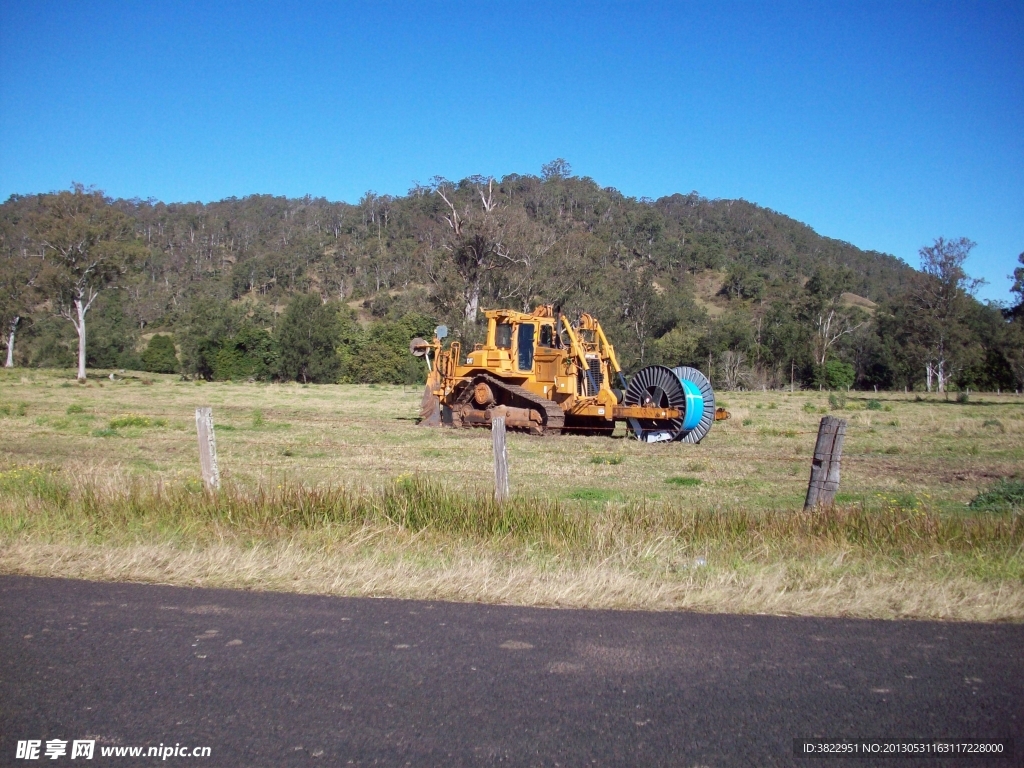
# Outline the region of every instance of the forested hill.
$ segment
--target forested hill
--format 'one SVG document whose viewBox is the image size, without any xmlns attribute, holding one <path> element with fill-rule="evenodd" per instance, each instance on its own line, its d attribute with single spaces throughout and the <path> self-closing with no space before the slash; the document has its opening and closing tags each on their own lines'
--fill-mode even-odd
<svg viewBox="0 0 1024 768">
<path fill-rule="evenodd" d="M 629 369 L 647 363 L 693 364 L 712 372 L 722 386 L 776 386 L 794 375 L 805 385 L 852 373 L 859 385 L 901 386 L 924 377 L 926 350 L 904 355 L 897 334 L 914 332 L 895 318 L 921 274 L 894 257 L 823 237 L 801 222 L 744 200 L 709 200 L 695 193 L 637 200 L 572 174 L 564 162 L 554 161 L 539 176 L 471 177 L 455 183 L 438 177 L 400 197 L 368 193 L 356 204 L 255 195 L 205 204 L 110 199 L 80 186 L 64 193 L 12 197 L 0 207 L 4 288 L 1 298 L 5 327 L 20 316 L 14 362 L 30 365 L 71 365 L 76 347 L 75 327 L 59 314 L 73 304 L 53 239 L 61 205 L 80 203 L 78 216 L 96 222 L 96 249 L 103 250 L 104 238 L 123 244 L 121 262 L 105 276 L 89 316 L 88 353 L 91 365 L 136 367 L 153 333 L 173 335 L 182 372 L 211 378 L 244 376 L 379 381 L 416 379 L 421 372 L 403 356 L 408 337 L 443 321 L 468 343 L 480 338 L 479 309 L 557 303 L 569 314 L 587 310 L 601 319 Z M 1002 352 L 1003 316 L 965 296 L 963 303 L 973 328 L 972 351 L 949 361 L 943 375 L 1013 386 L 1013 354 Z M 281 336 L 296 319 L 285 308 L 307 294 L 317 297 L 335 359 L 311 367 L 288 361 Z M 927 347 L 929 340 L 915 337 L 914 345 Z"/>
<path fill-rule="evenodd" d="M 372 296 L 380 291 L 435 284 L 451 254 L 450 200 L 469 229 L 492 225 L 496 243 L 481 265 L 488 274 L 481 300 L 493 302 L 514 298 L 517 304 L 568 297 L 563 286 L 530 285 L 537 295 L 527 297 L 517 283 L 525 259 L 533 258 L 557 272 L 567 252 L 594 267 L 639 268 L 682 288 L 690 276 L 711 269 L 751 275 L 743 289 L 760 295 L 776 284 L 810 276 L 821 265 L 849 267 L 855 276 L 849 290 L 876 301 L 886 298 L 910 269 L 894 257 L 822 237 L 807 226 L 778 213 L 741 200 L 709 200 L 694 193 L 651 201 L 628 198 L 589 179 L 510 176 L 491 187 L 480 178 L 414 189 L 405 197 L 379 196 L 368 192 L 356 206 L 315 198 L 292 199 L 259 195 L 207 204 L 116 201 L 116 205 L 132 217 L 153 254 L 148 268 L 178 293 L 200 278 L 229 279 L 233 299 L 248 293 L 275 297 L 292 290 L 318 289 L 324 297 L 347 299 Z M 495 208 L 485 217 L 484 191 Z"/>
</svg>

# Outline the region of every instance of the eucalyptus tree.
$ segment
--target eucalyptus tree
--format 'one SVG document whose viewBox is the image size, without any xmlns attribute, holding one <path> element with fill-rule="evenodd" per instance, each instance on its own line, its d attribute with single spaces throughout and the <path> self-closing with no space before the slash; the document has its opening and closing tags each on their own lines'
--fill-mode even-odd
<svg viewBox="0 0 1024 768">
<path fill-rule="evenodd" d="M 967 323 L 975 291 L 984 281 L 970 278 L 963 266 L 975 244 L 966 237 L 948 241 L 940 237 L 931 245 L 920 249 L 921 271 L 912 275 L 903 294 L 894 301 L 895 326 L 892 331 L 907 363 L 919 370 L 924 369 L 926 387 L 929 392 L 934 384 L 939 392 L 945 392 L 948 382 L 974 361 L 982 351 L 978 339 Z"/>
<path fill-rule="evenodd" d="M 1024 312 L 1024 252 L 1018 255 L 1018 260 L 1021 266 L 1016 268 L 1010 278 L 1014 281 L 1011 287 L 1011 292 L 1015 293 L 1018 299 L 1017 308 L 1018 312 Z"/>
<path fill-rule="evenodd" d="M 6 348 L 6 368 L 14 367 L 14 350 L 16 334 L 23 319 L 31 313 L 38 300 L 37 282 L 42 263 L 39 251 L 30 240 L 24 222 L 24 198 L 11 198 L 0 214 L 0 328 Z"/>
<path fill-rule="evenodd" d="M 868 323 L 868 316 L 861 309 L 844 305 L 843 295 L 848 289 L 852 280 L 852 271 L 847 268 L 833 268 L 825 266 L 816 270 L 805 286 L 807 293 L 802 313 L 812 330 L 811 340 L 815 365 L 820 368 L 825 365 L 838 343 Z"/>
<path fill-rule="evenodd" d="M 78 378 L 81 382 L 86 376 L 86 316 L 96 299 L 104 289 L 114 286 L 135 260 L 145 252 L 145 248 L 135 233 L 132 219 L 112 205 L 101 191 L 75 183 L 71 190 L 39 196 L 34 216 L 35 235 L 43 250 L 47 264 L 40 281 L 58 313 L 73 324 L 78 336 Z"/>
</svg>

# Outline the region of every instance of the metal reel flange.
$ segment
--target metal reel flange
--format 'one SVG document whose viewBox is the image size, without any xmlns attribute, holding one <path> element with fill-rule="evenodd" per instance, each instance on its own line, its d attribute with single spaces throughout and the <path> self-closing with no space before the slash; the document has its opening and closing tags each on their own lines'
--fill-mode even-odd
<svg viewBox="0 0 1024 768">
<path fill-rule="evenodd" d="M 630 380 L 623 399 L 624 404 L 658 408 L 685 409 L 686 401 L 685 391 L 681 381 L 672 370 L 664 366 L 654 365 L 639 370 Z M 683 428 L 684 419 L 634 419 L 629 419 L 630 426 L 638 440 L 645 442 L 657 442 L 677 440 Z"/>
</svg>

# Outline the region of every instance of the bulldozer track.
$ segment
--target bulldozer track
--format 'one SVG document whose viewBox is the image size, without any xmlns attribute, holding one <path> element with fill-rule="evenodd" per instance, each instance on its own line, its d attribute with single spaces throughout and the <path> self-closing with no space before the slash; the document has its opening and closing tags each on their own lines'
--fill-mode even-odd
<svg viewBox="0 0 1024 768">
<path fill-rule="evenodd" d="M 525 404 L 539 411 L 543 416 L 543 435 L 557 435 L 561 433 L 565 420 L 564 413 L 555 402 L 539 396 L 520 386 L 508 383 L 499 378 L 484 374 L 477 374 L 469 380 L 456 401 L 460 404 L 468 404 L 473 395 L 473 387 L 480 382 L 485 382 L 496 389 L 510 394 L 513 402 L 504 404 L 521 407 Z M 514 403 L 515 399 L 522 403 Z"/>
</svg>

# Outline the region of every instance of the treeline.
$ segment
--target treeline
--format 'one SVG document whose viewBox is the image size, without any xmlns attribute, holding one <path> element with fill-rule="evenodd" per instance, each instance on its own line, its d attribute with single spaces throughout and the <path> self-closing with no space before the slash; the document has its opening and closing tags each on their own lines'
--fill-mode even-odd
<svg viewBox="0 0 1024 768">
<path fill-rule="evenodd" d="M 544 166 L 541 176 L 471 177 L 455 183 L 438 177 L 398 198 L 367 193 L 355 206 L 313 198 L 293 199 L 257 196 L 205 204 L 110 199 L 81 185 L 64 192 L 12 197 L 0 206 L 0 318 L 13 365 L 74 365 L 84 335 L 84 366 L 141 368 L 170 365 L 169 342 L 180 373 L 207 378 L 271 378 L 313 381 L 420 381 L 419 362 L 408 355 L 408 341 L 443 321 L 466 346 L 482 338 L 481 308 L 558 303 L 569 316 L 586 310 L 601 319 L 628 370 L 650 363 L 689 364 L 710 372 L 718 387 L 805 386 L 1011 388 L 1024 386 L 1024 312 L 980 303 L 973 296 L 974 283 L 962 268 L 972 243 L 940 240 L 923 248 L 921 271 L 896 259 L 819 236 L 803 223 L 744 201 L 709 200 L 694 194 L 637 200 L 578 176 L 560 159 Z"/>
<path fill-rule="evenodd" d="M 285 310 L 276 316 L 268 305 L 250 301 L 203 303 L 183 315 L 176 330 L 152 334 L 143 342 L 126 319 L 116 295 L 99 304 L 87 337 L 87 368 L 125 369 L 162 373 L 178 373 L 191 377 L 222 381 L 298 381 L 304 383 L 377 383 L 410 384 L 423 383 L 422 360 L 409 355 L 409 341 L 416 336 L 430 336 L 436 324 L 430 317 L 412 313 L 363 325 L 352 309 L 335 301 L 323 302 L 318 295 L 302 294 L 293 297 Z M 73 327 L 59 318 L 48 317 L 27 329 L 18 349 L 22 360 L 36 367 L 72 368 L 76 365 Z"/>
</svg>

